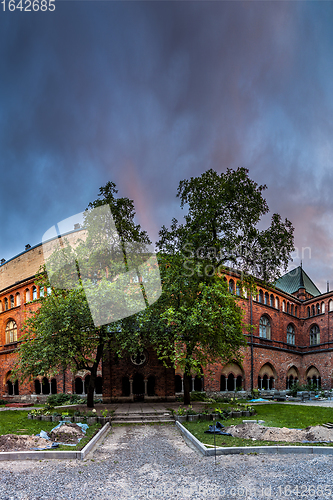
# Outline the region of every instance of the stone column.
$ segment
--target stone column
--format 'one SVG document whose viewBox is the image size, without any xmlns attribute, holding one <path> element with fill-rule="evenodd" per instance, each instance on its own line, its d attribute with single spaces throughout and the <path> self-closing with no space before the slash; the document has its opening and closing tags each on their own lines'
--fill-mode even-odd
<svg viewBox="0 0 333 500">
<path fill-rule="evenodd" d="M 194 385 L 195 377 L 192 377 L 192 393 L 194 390 Z"/>
<path fill-rule="evenodd" d="M 144 379 L 144 391 L 145 391 L 144 395 L 147 396 L 148 396 L 147 387 L 148 380 L 146 379 Z"/>
<path fill-rule="evenodd" d="M 262 391 L 262 386 L 263 380 L 261 377 L 260 382 L 260 388 Z"/>
<path fill-rule="evenodd" d="M 184 393 L 184 380 L 182 376 L 181 379 L 181 392 Z"/>
<path fill-rule="evenodd" d="M 204 377 L 201 377 L 201 391 L 204 391 Z"/>
<path fill-rule="evenodd" d="M 133 379 L 129 379 L 130 387 L 130 396 L 133 396 Z"/>
<path fill-rule="evenodd" d="M 317 377 L 316 380 L 317 385 L 317 389 L 319 389 L 319 377 Z"/>
<path fill-rule="evenodd" d="M 234 391 L 236 391 L 236 381 L 237 381 L 236 377 L 234 377 Z"/>
</svg>

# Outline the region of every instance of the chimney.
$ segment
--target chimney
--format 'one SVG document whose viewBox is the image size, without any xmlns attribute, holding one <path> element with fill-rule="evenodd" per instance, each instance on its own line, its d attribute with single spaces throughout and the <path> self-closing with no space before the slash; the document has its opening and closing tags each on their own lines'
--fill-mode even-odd
<svg viewBox="0 0 333 500">
<path fill-rule="evenodd" d="M 28 243 L 26 246 L 25 244 L 25 249 L 26 251 L 30 249 L 31 247 L 30 243 L 29 245 Z"/>
<path fill-rule="evenodd" d="M 329 289 L 329 281 L 327 281 L 327 292 L 331 291 Z"/>
<path fill-rule="evenodd" d="M 77 223 L 75 224 L 74 225 L 74 230 L 76 230 L 80 229 L 80 225 L 81 224 Z"/>
</svg>

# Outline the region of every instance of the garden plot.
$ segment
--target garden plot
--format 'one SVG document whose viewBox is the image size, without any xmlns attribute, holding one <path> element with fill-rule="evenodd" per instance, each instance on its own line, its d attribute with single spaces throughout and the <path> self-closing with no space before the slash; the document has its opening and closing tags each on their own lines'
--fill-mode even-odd
<svg viewBox="0 0 333 500">
<path fill-rule="evenodd" d="M 232 425 L 222 430 L 229 433 L 238 438 L 265 441 L 294 442 L 302 443 L 303 442 L 333 442 L 333 429 L 322 426 L 321 425 L 311 426 L 304 429 L 292 429 L 285 427 L 280 428 L 276 427 L 268 427 L 255 423 L 244 423 L 236 425 Z"/>
<path fill-rule="evenodd" d="M 76 424 L 69 423 L 57 427 L 47 434 L 50 439 L 48 439 L 35 435 L 23 435 L 9 434 L 0 436 L 0 452 L 17 451 L 23 451 L 35 449 L 52 449 L 52 443 L 59 443 L 71 445 L 77 445 L 78 443 L 85 435 L 81 427 Z"/>
</svg>

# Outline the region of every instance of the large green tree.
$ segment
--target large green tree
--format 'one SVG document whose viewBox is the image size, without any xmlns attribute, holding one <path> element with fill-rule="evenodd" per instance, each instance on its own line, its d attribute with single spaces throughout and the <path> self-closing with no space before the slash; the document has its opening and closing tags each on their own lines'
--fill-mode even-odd
<svg viewBox="0 0 333 500">
<path fill-rule="evenodd" d="M 141 313 L 141 328 L 145 333 L 145 339 L 154 346 L 160 359 L 164 360 L 166 364 L 170 363 L 181 368 L 184 374 L 184 403 L 188 404 L 190 400 L 190 383 L 191 377 L 194 373 L 201 374 L 201 369 L 216 362 L 241 361 L 240 348 L 246 344 L 242 331 L 242 311 L 237 303 L 237 299 L 229 293 L 226 283 L 215 271 L 208 273 L 204 269 L 211 264 L 206 261 L 196 262 L 196 267 L 190 275 L 184 266 L 184 257 L 180 252 L 172 255 L 159 254 L 158 258 L 159 262 L 163 289 L 162 295 L 156 303 Z"/>
<path fill-rule="evenodd" d="M 258 224 L 263 216 L 270 211 L 263 195 L 266 185 L 259 185 L 249 178 L 248 170 L 244 168 L 233 170 L 229 169 L 224 173 L 219 174 L 211 169 L 199 176 L 180 182 L 177 195 L 180 199 L 181 207 L 187 209 L 183 224 L 174 219 L 170 228 L 162 227 L 158 244 L 160 250 L 169 253 L 182 252 L 187 259 L 188 268 L 197 260 L 206 259 L 210 260 L 216 268 L 230 266 L 246 274 L 250 274 L 267 282 L 273 282 L 278 278 L 282 270 L 286 270 L 294 247 L 293 226 L 288 219 L 283 220 L 279 214 L 273 214 L 270 226 L 264 230 L 258 229 Z"/>
<path fill-rule="evenodd" d="M 183 224 L 174 219 L 169 228 L 163 226 L 157 243 L 162 261 L 169 261 L 169 265 L 162 265 L 163 295 L 158 303 L 150 309 L 151 325 L 160 324 L 159 329 L 153 326 L 149 329 L 160 336 L 154 340 L 160 355 L 168 355 L 177 364 L 183 366 L 185 376 L 184 401 L 189 403 L 189 377 L 191 370 L 217 361 L 226 362 L 240 357 L 239 350 L 244 343 L 241 321 L 241 314 L 236 297 L 230 294 L 222 277 L 229 265 L 241 272 L 243 284 L 250 292 L 253 288 L 253 275 L 267 282 L 272 282 L 279 276 L 281 268 L 286 268 L 293 248 L 293 228 L 289 220 L 282 221 L 278 214 L 273 214 L 271 226 L 265 230 L 258 230 L 258 224 L 269 209 L 263 194 L 266 186 L 258 184 L 249 178 L 247 169 L 241 168 L 219 174 L 211 169 L 199 176 L 180 182 L 177 195 L 180 199 L 181 207 L 187 209 Z"/>
<path fill-rule="evenodd" d="M 127 317 L 137 312 L 146 303 L 137 299 L 142 286 L 130 282 L 130 268 L 135 275 L 146 256 L 146 250 L 149 239 L 147 235 L 134 221 L 135 214 L 133 201 L 126 198 L 116 198 L 117 191 L 114 183 L 110 182 L 100 189 L 99 198 L 90 204 L 84 218 L 85 236 L 73 247 L 65 239 L 55 250 L 48 260 L 38 279 L 41 286 L 52 286 L 52 293 L 40 298 L 40 308 L 27 319 L 23 328 L 24 333 L 18 353 L 16 372 L 23 378 L 56 373 L 68 365 L 74 372 L 84 369 L 89 370 L 91 374 L 87 397 L 87 405 L 93 408 L 93 398 L 97 369 L 106 348 L 112 349 L 121 355 L 126 349 L 126 354 L 137 351 L 141 344 L 141 337 L 133 321 Z M 103 209 L 110 206 L 112 217 L 109 210 Z"/>
</svg>

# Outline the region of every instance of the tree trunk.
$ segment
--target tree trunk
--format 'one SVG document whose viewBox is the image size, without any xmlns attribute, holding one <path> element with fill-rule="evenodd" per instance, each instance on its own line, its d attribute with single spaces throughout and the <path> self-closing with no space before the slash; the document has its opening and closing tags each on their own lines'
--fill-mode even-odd
<svg viewBox="0 0 333 500">
<path fill-rule="evenodd" d="M 90 408 L 94 408 L 94 396 L 95 382 L 96 378 L 97 366 L 94 370 L 94 366 L 91 370 L 90 378 L 89 383 L 87 397 L 87 407 Z"/>
<path fill-rule="evenodd" d="M 190 399 L 191 381 L 191 375 L 186 375 L 188 374 L 184 373 L 184 403 L 185 405 L 189 405 L 190 403 Z"/>
<path fill-rule="evenodd" d="M 91 369 L 90 370 L 90 377 L 87 396 L 87 408 L 94 408 L 94 392 L 98 366 L 103 354 L 104 342 L 102 342 L 98 345 L 97 349 L 95 361 Z"/>
</svg>

